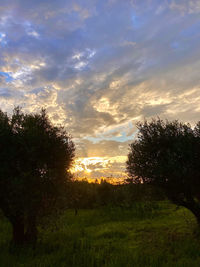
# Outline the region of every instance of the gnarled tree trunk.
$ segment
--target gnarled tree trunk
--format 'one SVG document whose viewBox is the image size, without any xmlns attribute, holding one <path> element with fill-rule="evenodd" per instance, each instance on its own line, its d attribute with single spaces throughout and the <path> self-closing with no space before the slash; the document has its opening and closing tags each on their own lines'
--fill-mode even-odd
<svg viewBox="0 0 200 267">
<path fill-rule="evenodd" d="M 38 233 L 36 225 L 36 217 L 34 216 L 28 216 L 27 221 L 27 226 L 25 236 L 25 242 L 28 244 L 35 246 L 35 245 L 37 241 L 37 237 Z"/>
<path fill-rule="evenodd" d="M 24 222 L 23 218 L 19 216 L 19 217 L 12 218 L 10 221 L 12 225 L 13 229 L 13 234 L 11 243 L 13 243 L 11 244 L 17 247 L 23 246 L 25 241 L 24 226 Z"/>
<path fill-rule="evenodd" d="M 198 224 L 200 227 L 200 206 L 196 203 L 195 202 L 191 203 L 187 204 L 187 205 L 186 209 L 187 208 L 193 213 L 196 218 Z"/>
<path fill-rule="evenodd" d="M 23 216 L 17 216 L 19 217 L 15 217 L 9 218 L 9 219 L 12 225 L 13 230 L 13 234 L 11 242 L 11 245 L 15 247 L 21 247 L 25 245 L 35 246 L 37 241 L 37 233 L 38 235 L 36 224 L 36 217 L 34 216 L 28 216 L 27 221 L 26 219 L 25 221 Z"/>
</svg>

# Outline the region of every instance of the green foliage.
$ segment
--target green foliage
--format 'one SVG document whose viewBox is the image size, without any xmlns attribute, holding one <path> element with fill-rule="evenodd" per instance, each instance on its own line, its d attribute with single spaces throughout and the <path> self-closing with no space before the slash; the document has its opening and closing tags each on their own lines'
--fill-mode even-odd
<svg viewBox="0 0 200 267">
<path fill-rule="evenodd" d="M 56 127 L 51 124 L 44 110 L 37 114 L 25 114 L 17 107 L 10 118 L 7 114 L 0 111 L 0 160 L 1 164 L 0 173 L 0 207 L 4 214 L 9 220 L 13 227 L 13 242 L 19 245 L 28 242 L 35 242 L 37 238 L 37 231 L 36 226 L 42 216 L 45 216 L 53 211 L 53 207 L 57 207 L 63 191 L 66 193 L 68 175 L 67 171 L 70 167 L 74 156 L 74 145 L 69 136 L 62 127 Z"/>
<path fill-rule="evenodd" d="M 130 146 L 130 150 L 127 163 L 127 170 L 131 179 L 134 179 L 135 182 L 140 182 L 152 184 L 163 188 L 167 196 L 175 203 L 183 206 L 191 210 L 199 222 L 200 224 L 200 166 L 199 162 L 200 154 L 200 124 L 197 124 L 193 130 L 189 124 L 181 123 L 177 121 L 173 121 L 171 122 L 158 119 L 150 122 L 138 123 L 138 137 Z"/>
<path fill-rule="evenodd" d="M 57 230 L 50 226 L 40 230 L 40 238 L 38 242 L 38 246 L 33 250 L 28 248 L 19 250 L 12 254 L 9 254 L 9 241 L 11 233 L 11 228 L 8 222 L 4 219 L 0 219 L 0 266 L 8 267 L 31 266 L 45 266 L 96 267 L 100 267 L 105 266 L 109 267 L 124 266 L 147 267 L 183 267 L 199 266 L 200 252 L 199 236 L 196 232 L 197 226 L 193 216 L 189 211 L 183 208 L 178 209 L 174 206 L 165 201 L 165 202 L 148 203 L 138 202 L 130 209 L 121 209 L 121 207 L 84 210 L 80 210 L 76 217 L 72 210 L 68 210 L 63 216 L 58 218 L 57 225 Z M 149 209 L 148 215 L 145 213 Z"/>
</svg>

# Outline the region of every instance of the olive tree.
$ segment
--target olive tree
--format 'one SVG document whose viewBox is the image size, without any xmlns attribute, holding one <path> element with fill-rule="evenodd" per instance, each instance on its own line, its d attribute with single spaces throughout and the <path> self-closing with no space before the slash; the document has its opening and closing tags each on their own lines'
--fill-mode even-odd
<svg viewBox="0 0 200 267">
<path fill-rule="evenodd" d="M 127 165 L 127 171 L 130 178 L 137 182 L 153 184 L 162 188 L 165 192 L 167 197 L 175 203 L 189 209 L 196 217 L 199 224 L 200 222 L 200 142 L 200 124 L 198 123 L 194 129 L 188 124 L 182 123 L 176 120 L 171 122 L 158 119 L 154 119 L 150 122 L 138 123 L 137 125 L 138 131 L 137 138 L 130 144 Z"/>
<path fill-rule="evenodd" d="M 67 186 L 69 174 L 69 169 L 73 161 L 75 148 L 71 138 L 62 127 L 55 127 L 49 120 L 44 109 L 40 113 L 34 114 L 24 114 L 19 108 L 15 108 L 11 117 L 1 111 L 0 112 L 0 207 L 12 225 L 13 231 L 13 243 L 18 246 L 28 243 L 35 243 L 37 239 L 37 225 L 42 217 L 47 215 L 53 212 L 56 206 L 57 209 L 63 194 L 67 194 Z"/>
</svg>

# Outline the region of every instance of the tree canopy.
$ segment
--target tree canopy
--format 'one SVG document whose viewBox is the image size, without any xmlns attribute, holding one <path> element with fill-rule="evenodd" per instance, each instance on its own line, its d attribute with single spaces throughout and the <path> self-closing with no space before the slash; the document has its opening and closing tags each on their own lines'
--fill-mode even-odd
<svg viewBox="0 0 200 267">
<path fill-rule="evenodd" d="M 200 223 L 200 152 L 200 123 L 197 123 L 193 129 L 189 124 L 182 123 L 176 120 L 171 122 L 158 119 L 150 122 L 138 123 L 138 134 L 136 140 L 131 143 L 127 163 L 127 170 L 129 177 L 136 182 L 149 183 L 153 184 L 162 188 L 170 200 L 191 210 L 196 217 L 199 223 Z"/>
<path fill-rule="evenodd" d="M 40 218 L 52 212 L 63 192 L 66 194 L 67 182 L 70 176 L 69 169 L 73 161 L 75 148 L 70 135 L 65 132 L 64 128 L 60 127 L 55 127 L 49 120 L 45 110 L 35 114 L 24 114 L 20 108 L 15 108 L 12 115 L 10 116 L 0 110 L 0 160 L 1 164 L 0 173 L 0 207 L 5 215 L 11 223 L 13 227 L 13 242 L 18 245 L 27 242 L 36 242 L 37 236 L 37 224 Z"/>
</svg>

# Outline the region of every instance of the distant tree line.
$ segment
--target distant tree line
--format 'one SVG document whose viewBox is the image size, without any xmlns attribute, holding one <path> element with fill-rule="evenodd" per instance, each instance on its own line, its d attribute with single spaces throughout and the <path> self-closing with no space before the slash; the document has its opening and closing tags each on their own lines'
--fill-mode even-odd
<svg viewBox="0 0 200 267">
<path fill-rule="evenodd" d="M 107 206 L 112 207 L 131 208 L 134 204 L 134 202 L 145 201 L 154 201 L 166 199 L 164 193 L 158 188 L 150 185 L 130 183 L 126 181 L 122 184 L 115 185 L 110 183 L 103 179 L 102 179 L 100 183 L 95 182 L 89 183 L 87 179 L 80 181 L 74 181 L 69 184 L 70 188 L 68 198 L 68 207 L 74 209 L 76 215 L 79 209 L 90 208 L 98 208 Z"/>
</svg>

